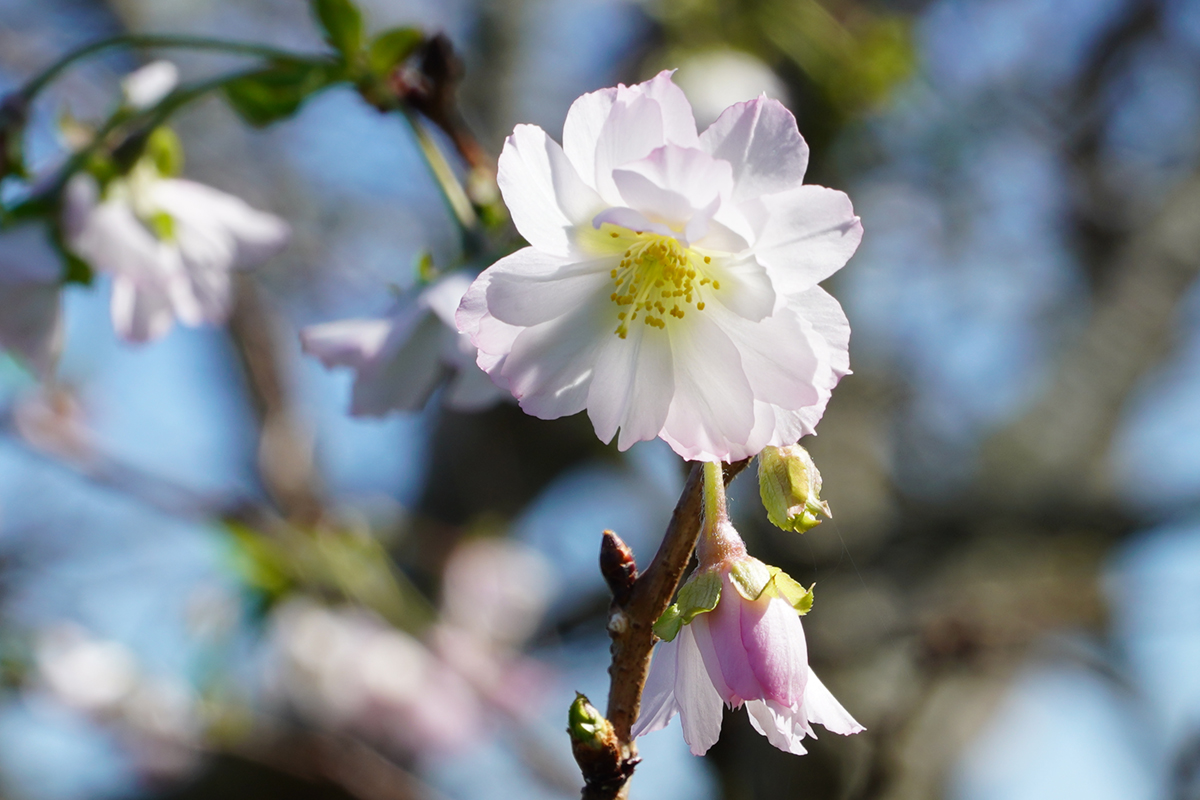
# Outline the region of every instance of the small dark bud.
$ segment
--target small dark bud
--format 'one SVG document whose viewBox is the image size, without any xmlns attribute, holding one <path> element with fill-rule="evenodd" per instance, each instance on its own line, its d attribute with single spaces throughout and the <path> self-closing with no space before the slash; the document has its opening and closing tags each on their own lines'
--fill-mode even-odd
<svg viewBox="0 0 1200 800">
<path fill-rule="evenodd" d="M 629 547 L 611 529 L 603 532 L 600 556 L 600 569 L 618 605 L 623 605 L 628 599 L 638 575 L 635 559 Z"/>
</svg>

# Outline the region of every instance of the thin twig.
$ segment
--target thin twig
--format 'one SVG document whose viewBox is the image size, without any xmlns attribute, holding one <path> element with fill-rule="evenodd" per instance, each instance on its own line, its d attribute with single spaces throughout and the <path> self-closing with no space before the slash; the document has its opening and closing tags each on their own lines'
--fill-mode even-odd
<svg viewBox="0 0 1200 800">
<path fill-rule="evenodd" d="M 627 547 L 612 531 L 605 531 L 601 557 L 602 570 L 614 591 L 608 626 L 611 639 L 610 687 L 607 714 L 614 736 L 605 743 L 603 757 L 580 760 L 585 783 L 583 794 L 584 800 L 617 800 L 626 797 L 629 780 L 638 761 L 637 750 L 629 732 L 639 713 L 641 696 L 648 674 L 651 654 L 654 644 L 653 624 L 669 605 L 692 555 L 702 523 L 702 465 L 696 464 L 691 471 L 658 550 L 648 569 L 639 578 Z M 726 466 L 724 476 L 726 485 L 749 464 L 749 459 Z"/>
</svg>

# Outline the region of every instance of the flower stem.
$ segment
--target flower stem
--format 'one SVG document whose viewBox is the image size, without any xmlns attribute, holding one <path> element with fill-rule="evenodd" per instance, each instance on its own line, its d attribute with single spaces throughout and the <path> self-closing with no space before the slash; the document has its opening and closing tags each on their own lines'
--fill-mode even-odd
<svg viewBox="0 0 1200 800">
<path fill-rule="evenodd" d="M 718 462 L 703 462 L 703 496 L 704 518 L 704 532 L 709 533 L 714 530 L 718 523 L 728 519 L 728 515 L 722 464 Z"/>
<path fill-rule="evenodd" d="M 231 54 L 273 59 L 287 59 L 308 58 L 285 50 L 263 45 L 191 36 L 152 34 L 126 34 L 99 40 L 68 53 L 25 84 L 19 92 L 26 101 L 30 101 L 65 70 L 77 61 L 106 50 L 122 47 L 176 48 L 217 51 Z"/>
<path fill-rule="evenodd" d="M 478 218 L 466 192 L 440 148 L 420 119 L 416 114 L 406 111 L 404 115 L 414 133 L 423 155 L 447 205 L 464 232 L 474 231 L 478 224 Z"/>
</svg>

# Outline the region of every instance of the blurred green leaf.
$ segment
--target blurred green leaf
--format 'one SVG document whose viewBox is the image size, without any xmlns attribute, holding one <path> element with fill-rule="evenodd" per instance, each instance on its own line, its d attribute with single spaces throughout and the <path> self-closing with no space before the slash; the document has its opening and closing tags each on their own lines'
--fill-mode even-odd
<svg viewBox="0 0 1200 800">
<path fill-rule="evenodd" d="M 409 57 L 424 40 L 424 34 L 416 28 L 403 27 L 388 30 L 378 35 L 371 43 L 367 55 L 368 68 L 376 75 L 385 76 L 391 73 L 395 68 Z"/>
<path fill-rule="evenodd" d="M 312 0 L 312 9 L 325 33 L 326 41 L 343 55 L 347 61 L 352 60 L 362 48 L 364 37 L 364 24 L 361 12 L 350 0 Z"/>
<path fill-rule="evenodd" d="M 339 71 L 326 64 L 300 61 L 280 61 L 261 71 L 233 80 L 224 87 L 226 98 L 235 111 L 249 124 L 256 127 L 263 127 L 293 115 L 308 97 L 340 79 Z"/>
</svg>

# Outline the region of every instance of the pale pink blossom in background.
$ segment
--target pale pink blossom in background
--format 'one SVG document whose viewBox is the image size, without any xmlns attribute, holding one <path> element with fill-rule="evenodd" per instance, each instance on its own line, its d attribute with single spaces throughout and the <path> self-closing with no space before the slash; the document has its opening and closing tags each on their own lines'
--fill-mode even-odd
<svg viewBox="0 0 1200 800">
<path fill-rule="evenodd" d="M 350 413 L 359 416 L 382 416 L 391 411 L 419 411 L 438 387 L 446 383 L 443 401 L 448 407 L 467 412 L 489 407 L 505 396 L 475 364 L 476 352 L 468 337 L 458 332 L 452 317 L 472 278 L 465 273 L 457 272 L 448 274 L 400 305 L 390 317 L 383 319 L 351 319 L 311 326 L 300 332 L 304 351 L 319 358 L 326 367 L 347 367 L 355 371 Z"/>
<path fill-rule="evenodd" d="M 561 147 L 536 126 L 519 125 L 507 141 L 499 163 L 499 184 L 517 229 L 532 245 L 492 264 L 472 285 L 459 308 L 458 323 L 479 349 L 478 364 L 529 413 L 547 420 L 587 410 L 599 438 L 627 449 L 636 441 L 661 437 L 686 459 L 731 461 L 753 455 L 767 445 L 790 445 L 814 429 L 838 380 L 848 372 L 848 324 L 838 303 L 817 284 L 842 267 L 857 248 L 862 228 L 845 193 L 802 183 L 809 152 L 788 109 L 765 97 L 731 106 L 701 135 L 687 100 L 666 71 L 646 83 L 601 90 L 578 98 L 567 115 Z"/>
<path fill-rule="evenodd" d="M 664 728 L 677 712 L 681 718 L 684 738 L 695 755 L 703 755 L 719 738 L 724 704 L 736 709 L 745 704 L 752 726 L 777 748 L 793 754 L 804 754 L 803 737 L 816 735 L 811 724 L 819 723 L 832 732 L 847 735 L 863 730 L 810 669 L 802 624 L 794 608 L 781 597 L 760 596 L 757 600 L 745 600 L 728 576 L 728 564 L 723 573 L 720 599 L 713 611 L 697 615 L 672 641 L 657 644 L 642 699 L 641 713 L 632 730 L 634 737 Z"/>
<path fill-rule="evenodd" d="M 162 337 L 177 320 L 185 325 L 224 324 L 231 307 L 231 269 L 260 262 L 280 251 L 290 237 L 290 228 L 280 217 L 254 209 L 238 198 L 192 181 L 161 176 L 149 159 L 142 159 L 127 176 L 110 182 L 103 191 L 89 174 L 74 175 L 65 192 L 64 227 L 68 246 L 95 270 L 112 277 L 111 313 L 117 333 L 127 341 L 142 342 Z"/>
<path fill-rule="evenodd" d="M 38 224 L 26 223 L 0 229 L 0 349 L 11 351 L 40 375 L 45 376 L 52 371 L 62 346 L 61 289 L 62 259 L 52 248 L 45 228 Z"/>
</svg>

